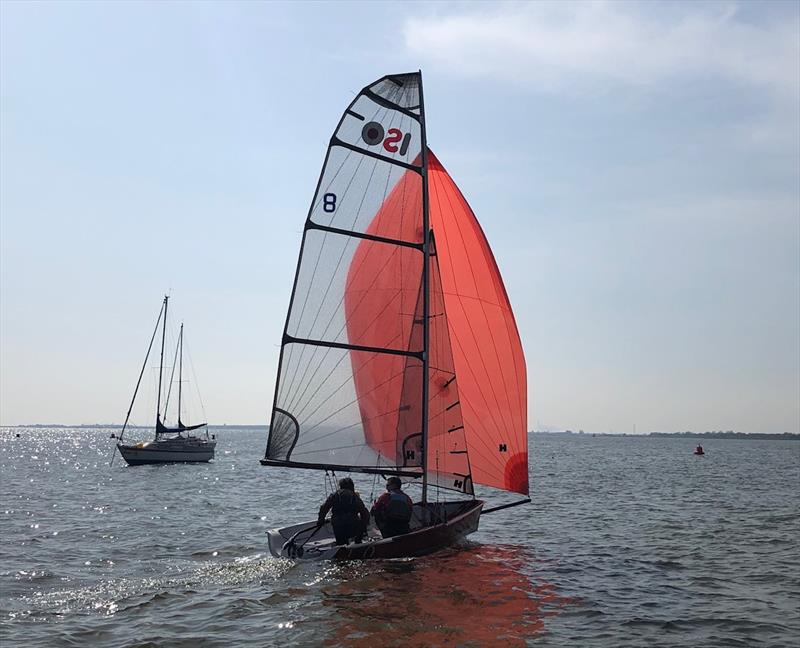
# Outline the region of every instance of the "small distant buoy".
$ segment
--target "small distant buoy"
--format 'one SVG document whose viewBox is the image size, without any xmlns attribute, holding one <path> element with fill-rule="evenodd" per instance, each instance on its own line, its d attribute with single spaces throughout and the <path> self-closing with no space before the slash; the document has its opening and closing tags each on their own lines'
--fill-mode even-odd
<svg viewBox="0 0 800 648">
<path fill-rule="evenodd" d="M 115 433 L 111 433 L 110 437 L 111 439 L 115 439 L 116 437 Z"/>
<path fill-rule="evenodd" d="M 18 432 L 16 435 L 16 438 L 20 438 L 20 434 Z"/>
<path fill-rule="evenodd" d="M 698 445 L 695 449 L 693 454 L 696 455 L 704 455 L 705 453 L 701 445 Z"/>
<path fill-rule="evenodd" d="M 216 436 L 215 438 L 215 434 L 212 434 L 212 440 L 215 440 Z"/>
</svg>

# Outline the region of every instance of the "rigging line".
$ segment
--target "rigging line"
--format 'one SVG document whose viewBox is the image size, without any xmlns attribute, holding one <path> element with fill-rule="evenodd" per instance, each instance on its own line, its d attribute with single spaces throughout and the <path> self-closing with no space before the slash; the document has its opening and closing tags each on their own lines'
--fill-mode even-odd
<svg viewBox="0 0 800 648">
<path fill-rule="evenodd" d="M 483 398 L 485 407 L 490 412 L 490 416 L 497 430 L 502 430 L 507 432 L 506 422 L 501 419 L 502 427 L 498 424 L 493 409 L 489 407 L 489 403 L 483 390 L 483 386 L 477 379 L 477 375 L 475 371 L 472 367 L 472 355 L 463 354 L 464 359 Z M 461 308 L 464 315 L 464 321 L 466 321 L 473 339 L 477 343 L 478 338 L 472 325 L 471 318 L 467 317 L 463 305 L 459 302 Z M 434 190 L 436 200 L 440 213 L 444 213 L 437 185 L 437 183 L 432 183 Z M 481 347 L 478 345 L 478 356 L 485 375 L 488 379 L 488 373 L 483 355 L 480 351 Z M 472 273 L 473 285 L 478 286 L 470 263 L 470 269 Z M 462 233 L 461 238 L 462 248 L 466 249 Z M 447 243 L 447 238 L 445 235 L 445 247 L 450 247 Z M 495 405 L 499 404 L 496 395 L 492 394 L 495 396 Z M 451 213 L 454 213 L 451 204 Z"/>
<path fill-rule="evenodd" d="M 173 385 L 175 368 L 177 363 L 178 345 L 176 344 L 175 354 L 171 371 L 169 384 L 168 391 L 165 403 L 164 412 L 164 420 L 166 421 L 167 417 L 168 407 L 170 399 L 172 386 Z"/>
<path fill-rule="evenodd" d="M 358 402 L 359 398 L 357 397 L 333 412 L 313 425 L 303 430 L 305 436 L 331 418 L 345 409 Z M 382 386 L 391 382 L 403 374 L 402 372 L 393 375 L 361 396 L 367 395 L 375 391 Z M 302 447 L 326 437 L 330 435 L 326 434 L 312 439 L 304 440 L 295 447 Z M 366 419 L 361 418 L 350 426 L 341 429 L 346 429 L 355 425 L 361 424 L 366 420 L 371 420 L 378 416 Z M 300 427 L 307 422 L 310 416 L 317 412 L 322 403 L 300 423 Z M 328 396 L 323 403 L 328 400 L 332 396 Z M 336 391 L 342 387 L 340 386 Z"/>
<path fill-rule="evenodd" d="M 363 465 L 362 461 L 362 457 L 365 451 L 370 450 L 376 455 L 376 459 L 375 466 L 376 469 L 380 466 L 380 462 L 383 456 L 380 450 L 374 450 L 370 447 L 363 444 L 355 457 L 354 463 L 357 465 Z M 374 490 L 374 483 L 373 485 L 373 492 Z M 387 462 L 389 461 L 387 456 Z M 377 477 L 377 474 L 374 476 Z"/>
<path fill-rule="evenodd" d="M 509 422 L 504 415 L 505 410 L 510 410 L 510 402 L 507 397 L 505 401 L 506 407 L 500 407 L 501 411 L 500 416 L 506 433 L 511 437 L 513 448 L 517 453 L 520 449 L 516 442 L 515 430 L 513 419 Z M 483 345 L 478 345 L 478 355 L 485 373 L 488 379 L 489 373 L 487 368 L 485 355 Z M 453 219 L 462 244 L 462 248 L 466 249 L 466 244 L 460 221 Z M 500 406 L 502 399 L 498 397 L 494 381 L 489 380 L 489 387 L 494 398 L 496 405 Z M 449 192 L 445 192 L 445 198 L 451 213 L 457 213 L 451 200 Z M 481 304 L 481 310 L 487 330 L 492 330 L 483 304 Z M 468 263 L 473 283 L 476 287 L 479 285 L 471 262 Z M 491 336 L 494 357 L 499 358 L 495 341 L 493 336 Z M 505 372 L 501 371 L 503 378 L 503 386 L 506 395 L 508 393 L 508 387 L 505 376 Z M 468 323 L 474 338 L 476 339 L 471 318 L 469 318 Z M 477 221 L 471 208 L 469 212 L 474 220 Z M 441 205 L 437 190 L 437 203 Z M 455 183 L 450 179 L 451 184 Z"/>
<path fill-rule="evenodd" d="M 198 381 L 197 380 L 190 348 L 186 344 L 185 336 L 183 342 L 192 375 L 194 390 L 197 395 L 201 409 L 202 417 L 203 421 L 207 422 L 208 418 L 205 409 Z"/>
<path fill-rule="evenodd" d="M 305 415 L 305 417 L 300 423 L 301 426 L 305 424 L 309 419 L 314 414 L 343 387 L 355 379 L 355 377 L 363 368 L 367 366 L 368 362 L 366 360 L 358 369 L 347 375 L 344 382 L 342 383 L 334 390 L 321 402 L 317 406 L 314 410 L 307 414 L 305 414 L 306 408 L 313 402 L 313 398 L 319 391 L 325 383 L 320 381 L 320 383 L 315 391 L 309 398 L 296 417 L 299 419 L 299 416 Z M 358 395 L 355 400 L 345 405 L 348 406 L 358 401 Z M 368 360 L 374 359 L 377 354 L 373 354 Z M 347 357 L 349 353 L 342 354 L 342 357 Z M 320 422 L 324 422 L 329 417 Z M 333 414 L 338 413 L 339 410 Z"/>
<path fill-rule="evenodd" d="M 373 479 L 371 487 L 370 498 L 370 503 L 375 503 L 375 496 L 374 498 L 376 484 L 377 484 L 378 473 L 377 472 L 373 475 Z M 375 468 L 377 469 L 379 467 L 379 463 L 381 456 L 379 452 L 376 462 Z M 357 458 L 357 460 L 360 456 L 360 453 Z"/>
<path fill-rule="evenodd" d="M 164 314 L 164 306 L 162 305 L 154 329 L 142 367 L 126 417 L 118 440 L 121 444 L 123 436 L 128 424 L 130 416 L 138 391 L 142 377 L 146 369 L 151 349 L 158 330 L 162 315 Z M 115 444 L 115 450 L 116 448 L 118 444 Z M 113 455 L 112 456 L 112 463 L 113 461 Z"/>
</svg>

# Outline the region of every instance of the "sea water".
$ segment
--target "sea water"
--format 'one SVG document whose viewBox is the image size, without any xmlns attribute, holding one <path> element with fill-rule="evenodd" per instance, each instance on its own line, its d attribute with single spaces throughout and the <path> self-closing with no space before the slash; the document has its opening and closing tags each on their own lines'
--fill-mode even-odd
<svg viewBox="0 0 800 648">
<path fill-rule="evenodd" d="M 480 529 L 463 546 L 419 559 L 344 563 L 294 563 L 268 555 L 265 530 L 314 518 L 326 490 L 324 473 L 260 467 L 266 439 L 263 431 L 229 428 L 217 431 L 217 459 L 210 464 L 127 467 L 118 456 L 109 467 L 114 442 L 104 429 L 4 429 L 0 431 L 0 638 L 3 646 L 578 646 L 797 646 L 800 639 L 800 510 L 800 443 L 789 441 L 707 440 L 703 458 L 692 455 L 694 440 L 674 438 L 530 435 L 532 503 L 482 517 Z M 381 484 L 368 475 L 353 475 L 364 500 L 380 495 Z M 484 491 L 490 506 L 514 500 L 514 495 Z"/>
</svg>

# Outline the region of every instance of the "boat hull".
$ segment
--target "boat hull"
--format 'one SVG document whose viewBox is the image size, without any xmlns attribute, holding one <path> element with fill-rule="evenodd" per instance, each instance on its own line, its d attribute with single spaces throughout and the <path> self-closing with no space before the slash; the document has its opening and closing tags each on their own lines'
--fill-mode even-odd
<svg viewBox="0 0 800 648">
<path fill-rule="evenodd" d="M 434 552 L 454 544 L 478 529 L 483 502 L 477 499 L 459 502 L 450 502 L 443 504 L 430 504 L 426 512 L 419 503 L 414 505 L 414 516 L 411 533 L 384 539 L 372 525 L 368 530 L 368 539 L 364 542 L 336 546 L 332 528 L 329 521 L 316 532 L 314 521 L 268 531 L 269 549 L 274 556 L 299 560 L 354 560 L 403 558 L 420 556 Z M 423 524 L 423 518 L 432 517 L 433 524 Z"/>
<path fill-rule="evenodd" d="M 205 463 L 214 458 L 216 442 L 203 442 L 190 445 L 184 445 L 156 443 L 129 445 L 118 444 L 117 448 L 125 461 L 132 466 L 139 465 L 173 463 Z"/>
</svg>

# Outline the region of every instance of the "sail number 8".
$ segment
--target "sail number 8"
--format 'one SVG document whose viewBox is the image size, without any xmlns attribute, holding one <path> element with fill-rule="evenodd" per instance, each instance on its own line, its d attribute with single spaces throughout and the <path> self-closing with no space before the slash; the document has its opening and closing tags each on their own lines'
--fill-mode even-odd
<svg viewBox="0 0 800 648">
<path fill-rule="evenodd" d="M 336 194 L 332 193 L 326 193 L 323 197 L 323 210 L 328 213 L 334 212 L 336 208 L 336 202 L 337 198 Z"/>
</svg>

